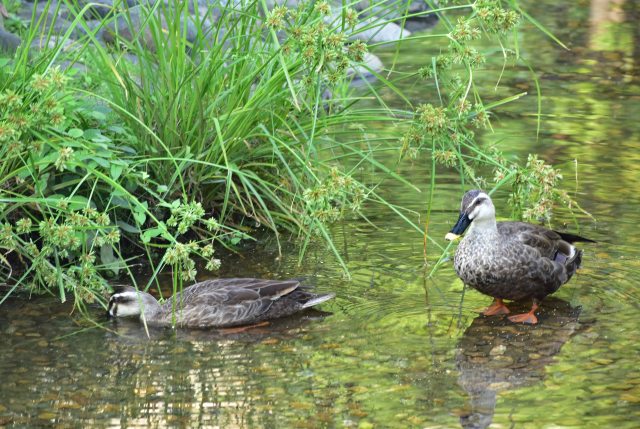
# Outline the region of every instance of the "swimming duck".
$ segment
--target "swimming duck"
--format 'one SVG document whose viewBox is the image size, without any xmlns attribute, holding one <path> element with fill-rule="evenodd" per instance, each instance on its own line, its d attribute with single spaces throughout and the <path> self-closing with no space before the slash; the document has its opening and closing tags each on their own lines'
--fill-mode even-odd
<svg viewBox="0 0 640 429">
<path fill-rule="evenodd" d="M 593 241 L 576 235 L 556 232 L 543 227 L 523 222 L 496 222 L 494 206 L 488 194 L 480 190 L 470 190 L 463 197 L 458 221 L 446 236 L 446 240 L 455 240 L 469 228 L 459 245 L 454 256 L 454 267 L 457 274 L 466 285 L 494 298 L 494 302 L 482 313 L 486 315 L 508 314 L 509 310 L 502 300 L 512 300 L 533 299 L 532 309 L 527 313 L 510 316 L 510 321 L 534 324 L 538 322 L 535 312 L 539 307 L 540 302 L 548 295 L 553 293 L 571 278 L 581 263 L 582 251 L 570 244 L 579 241 Z"/>
<path fill-rule="evenodd" d="M 335 294 L 316 295 L 302 288 L 299 280 L 267 280 L 248 278 L 230 278 L 203 281 L 186 288 L 161 304 L 150 294 L 128 286 L 119 288 L 111 297 L 108 306 L 108 315 L 114 317 L 125 317 L 138 316 L 151 326 L 169 326 L 207 328 L 224 328 L 255 324 L 269 320 L 290 315 L 302 310 L 319 304 L 333 298 Z"/>
</svg>

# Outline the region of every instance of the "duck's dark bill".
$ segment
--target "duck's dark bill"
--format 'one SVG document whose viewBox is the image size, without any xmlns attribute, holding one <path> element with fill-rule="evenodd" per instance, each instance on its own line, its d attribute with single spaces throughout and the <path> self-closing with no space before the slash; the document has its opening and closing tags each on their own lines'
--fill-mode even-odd
<svg viewBox="0 0 640 429">
<path fill-rule="evenodd" d="M 462 213 L 459 218 L 457 222 L 453 227 L 449 233 L 445 237 L 446 240 L 452 240 L 463 234 L 470 225 L 472 221 L 466 213 Z"/>
</svg>

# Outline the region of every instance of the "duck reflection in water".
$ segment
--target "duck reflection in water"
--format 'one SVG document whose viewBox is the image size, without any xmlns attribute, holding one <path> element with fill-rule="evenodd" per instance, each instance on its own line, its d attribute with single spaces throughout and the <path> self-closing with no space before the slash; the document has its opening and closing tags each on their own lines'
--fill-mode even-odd
<svg viewBox="0 0 640 429">
<path fill-rule="evenodd" d="M 581 308 L 571 306 L 568 302 L 555 298 L 548 298 L 540 315 L 540 320 L 545 322 L 535 326 L 514 324 L 505 319 L 481 316 L 476 317 L 460 339 L 456 352 L 456 362 L 459 373 L 458 383 L 470 397 L 470 403 L 467 409 L 461 412 L 460 421 L 462 428 L 485 429 L 491 424 L 495 411 L 497 394 L 504 391 L 532 385 L 542 381 L 545 375 L 545 367 L 551 363 L 564 344 L 581 328 L 578 319 Z"/>
</svg>

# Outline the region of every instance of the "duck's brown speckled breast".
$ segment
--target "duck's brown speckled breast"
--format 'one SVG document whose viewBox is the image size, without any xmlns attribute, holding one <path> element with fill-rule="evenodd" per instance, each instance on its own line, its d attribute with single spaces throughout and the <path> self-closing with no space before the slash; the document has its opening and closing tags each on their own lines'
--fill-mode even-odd
<svg viewBox="0 0 640 429">
<path fill-rule="evenodd" d="M 533 267 L 530 267 L 531 255 L 528 255 L 530 249 L 510 242 L 501 240 L 497 243 L 489 237 L 483 236 L 469 236 L 464 238 L 458 247 L 454 260 L 455 271 L 465 284 L 487 295 L 497 298 L 515 300 L 527 298 L 538 295 L 539 286 L 532 282 L 528 274 Z"/>
</svg>

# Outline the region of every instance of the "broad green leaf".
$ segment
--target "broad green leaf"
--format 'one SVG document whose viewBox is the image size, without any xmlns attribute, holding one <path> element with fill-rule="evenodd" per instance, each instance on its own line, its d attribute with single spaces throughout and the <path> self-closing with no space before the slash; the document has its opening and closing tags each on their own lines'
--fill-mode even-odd
<svg viewBox="0 0 640 429">
<path fill-rule="evenodd" d="M 105 268 L 110 269 L 116 276 L 119 272 L 121 267 L 120 261 L 116 257 L 113 250 L 112 246 L 107 244 L 103 244 L 100 249 L 100 255 L 101 261 Z"/>
<path fill-rule="evenodd" d="M 85 138 L 94 142 L 99 143 L 111 142 L 111 139 L 106 136 L 102 135 L 101 131 L 97 129 L 87 129 L 84 133 Z"/>
<path fill-rule="evenodd" d="M 146 209 L 148 209 L 148 203 L 145 201 L 138 205 L 134 206 L 133 213 L 134 218 L 137 224 L 141 226 L 145 224 L 146 218 Z"/>
<path fill-rule="evenodd" d="M 120 176 L 124 168 L 122 165 L 117 165 L 119 164 L 112 163 L 110 167 L 110 174 L 112 179 L 117 180 Z"/>
<path fill-rule="evenodd" d="M 42 194 L 46 190 L 48 182 L 50 175 L 49 173 L 44 173 L 46 174 L 43 174 L 37 179 L 36 184 L 36 189 L 37 193 Z"/>
<path fill-rule="evenodd" d="M 118 220 L 116 223 L 123 231 L 130 233 L 138 234 L 140 233 L 140 229 L 123 221 Z"/>
<path fill-rule="evenodd" d="M 99 157 L 95 156 L 88 158 L 94 161 L 99 165 L 104 168 L 108 168 L 111 166 L 110 162 L 106 159 Z"/>
<path fill-rule="evenodd" d="M 84 131 L 80 129 L 76 128 L 71 128 L 67 133 L 69 136 L 76 139 L 81 137 L 84 135 Z"/>
<path fill-rule="evenodd" d="M 95 110 L 90 112 L 90 115 L 97 120 L 102 121 L 106 120 L 106 115 L 103 113 L 99 111 L 95 111 Z"/>
<path fill-rule="evenodd" d="M 158 227 L 154 228 L 151 228 L 144 231 L 140 236 L 141 240 L 145 243 L 149 243 L 151 239 L 161 235 L 163 233 L 163 229 Z"/>
<path fill-rule="evenodd" d="M 118 148 L 124 152 L 130 154 L 134 155 L 138 153 L 139 152 L 135 149 L 129 146 L 119 146 Z"/>
<path fill-rule="evenodd" d="M 114 195 L 112 192 L 111 204 L 115 206 L 127 209 L 130 209 L 131 205 L 129 201 L 125 198 L 119 195 Z"/>
</svg>

